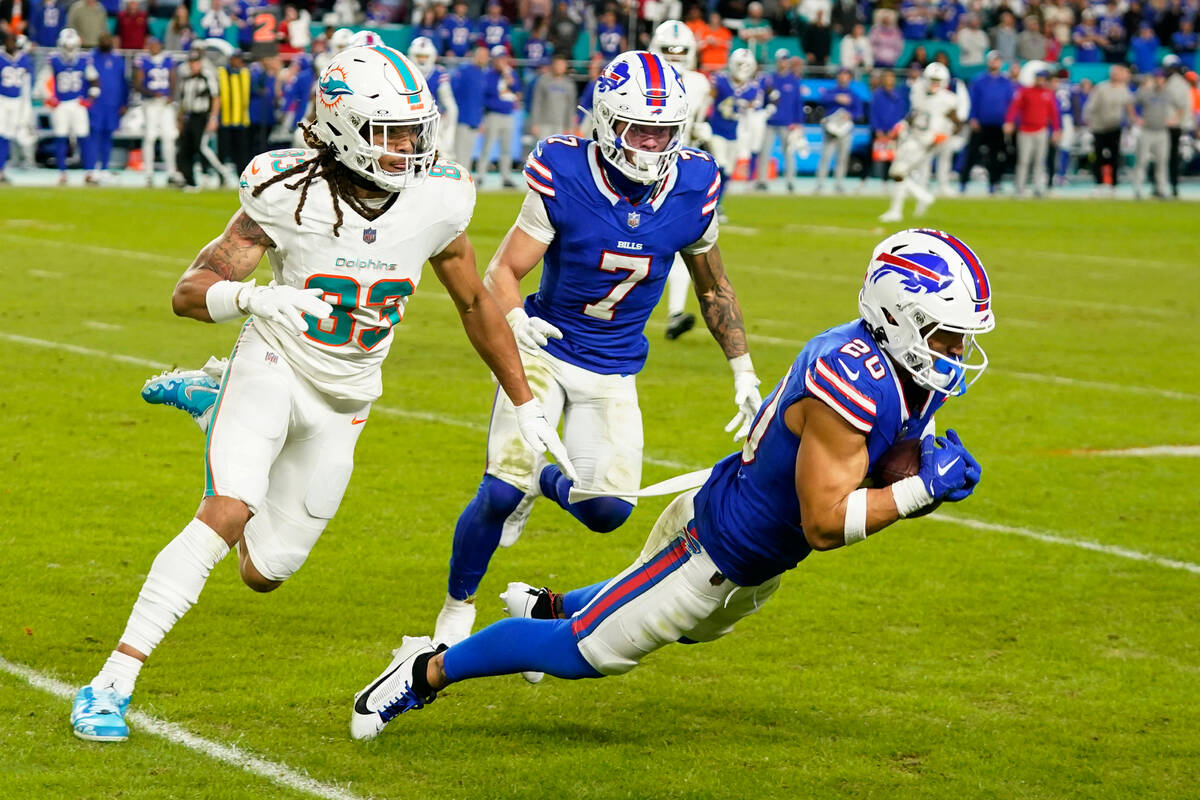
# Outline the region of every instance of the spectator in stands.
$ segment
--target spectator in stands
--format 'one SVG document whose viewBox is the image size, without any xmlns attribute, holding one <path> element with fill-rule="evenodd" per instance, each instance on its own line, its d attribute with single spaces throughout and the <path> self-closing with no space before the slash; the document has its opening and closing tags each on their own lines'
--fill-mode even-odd
<svg viewBox="0 0 1200 800">
<path fill-rule="evenodd" d="M 307 52 L 311 50 L 312 38 L 311 30 L 312 20 L 311 15 L 307 8 L 298 8 L 289 5 L 285 9 L 285 18 L 287 22 L 286 31 L 286 43 L 292 52 Z"/>
<path fill-rule="evenodd" d="M 1034 86 L 1019 88 L 1007 111 L 1003 130 L 1006 136 L 1012 136 L 1016 131 L 1017 149 L 1017 161 L 1015 175 L 1016 192 L 1018 197 L 1025 197 L 1031 171 L 1033 178 L 1033 194 L 1038 197 L 1042 196 L 1048 185 L 1047 168 L 1049 143 L 1052 139 L 1057 142 L 1061 129 L 1061 122 L 1055 97 L 1050 88 L 1050 72 L 1042 68 L 1036 73 Z"/>
<path fill-rule="evenodd" d="M 1054 0 L 1043 7 L 1043 25 L 1045 36 L 1057 42 L 1060 54 L 1062 48 L 1071 44 L 1072 30 L 1075 19 L 1074 11 L 1067 5 L 1067 0 Z"/>
<path fill-rule="evenodd" d="M 1184 132 L 1194 133 L 1196 108 L 1193 100 L 1191 87 L 1184 75 L 1184 66 L 1179 56 L 1169 55 L 1163 61 L 1163 68 L 1166 72 L 1166 90 L 1169 96 L 1167 126 L 1169 143 L 1168 175 L 1173 197 L 1179 197 L 1179 177 L 1181 166 L 1181 139 Z"/>
<path fill-rule="evenodd" d="M 141 50 L 145 48 L 148 34 L 148 16 L 138 0 L 127 0 L 125 7 L 117 14 L 117 46 L 122 49 L 131 50 Z"/>
<path fill-rule="evenodd" d="M 452 75 L 451 84 L 458 111 L 454 150 L 457 158 L 464 167 L 470 168 L 473 154 L 479 135 L 483 132 L 484 98 L 489 53 L 486 47 L 479 45 L 472 52 L 471 60 L 460 64 Z M 480 169 L 486 170 L 486 163 Z"/>
<path fill-rule="evenodd" d="M 757 63 L 762 64 L 767 64 L 770 56 L 769 44 L 774 35 L 770 22 L 763 18 L 763 4 L 757 0 L 753 0 L 747 7 L 747 17 L 743 22 L 740 34 L 753 54 Z"/>
<path fill-rule="evenodd" d="M 1001 13 L 998 25 L 990 31 L 990 37 L 993 49 L 999 52 L 1003 60 L 1007 62 L 1014 62 L 1017 57 L 1016 51 L 1018 39 L 1018 32 L 1016 26 L 1015 18 L 1011 12 L 1006 10 Z"/>
<path fill-rule="evenodd" d="M 918 44 L 913 49 L 908 61 L 907 65 L 910 69 L 914 67 L 922 68 L 930 63 L 931 61 L 926 48 L 924 44 Z"/>
<path fill-rule="evenodd" d="M 277 121 L 277 112 L 280 90 L 279 80 L 280 60 L 277 56 L 269 56 L 250 65 L 250 131 L 252 155 L 256 155 L 269 149 L 270 134 Z"/>
<path fill-rule="evenodd" d="M 594 90 L 596 83 L 605 64 L 598 55 L 593 55 L 588 67 L 587 81 L 579 98 L 577 110 L 577 124 L 581 136 L 592 138 L 592 125 L 591 114 Z"/>
<path fill-rule="evenodd" d="M 93 64 L 97 73 L 97 84 L 100 91 L 89 109 L 89 124 L 93 150 L 99 170 L 109 169 L 114 134 L 128 105 L 129 87 L 126 75 L 126 63 L 123 57 L 113 52 L 113 38 L 108 32 L 100 36 L 97 50 L 93 57 Z"/>
<path fill-rule="evenodd" d="M 983 65 L 985 55 L 990 45 L 989 36 L 980 28 L 979 17 L 972 13 L 964 15 L 961 19 L 959 29 L 952 38 L 959 48 L 959 62 L 962 67 L 974 67 Z"/>
<path fill-rule="evenodd" d="M 964 166 L 960 173 L 960 190 L 965 191 L 972 167 L 977 164 L 983 163 L 988 173 L 989 193 L 994 193 L 1007 167 L 1009 160 L 1008 148 L 1003 131 L 1006 113 L 1015 95 L 1016 85 L 1004 71 L 1004 59 L 998 51 L 993 50 L 986 55 L 987 70 L 973 79 L 969 87 L 971 109 L 968 123 L 971 131 Z"/>
<path fill-rule="evenodd" d="M 577 88 L 575 82 L 567 75 L 568 63 L 566 54 L 555 54 L 551 60 L 550 69 L 538 77 L 534 86 L 531 113 L 531 124 L 530 131 L 535 141 L 551 135 L 570 133 L 574 128 L 574 115 L 577 102 Z"/>
<path fill-rule="evenodd" d="M 478 26 L 482 42 L 490 51 L 498 46 L 504 47 L 506 51 L 510 51 L 511 22 L 502 13 L 501 4 L 494 1 L 488 3 L 486 15 L 480 20 Z"/>
<path fill-rule="evenodd" d="M 813 24 L 819 15 L 827 22 L 832 19 L 832 0 L 800 0 L 797 9 L 801 24 L 801 33 L 804 26 Z"/>
<path fill-rule="evenodd" d="M 836 35 L 842 36 L 852 31 L 855 24 L 861 24 L 865 25 L 868 19 L 869 6 L 865 3 L 860 3 L 856 0 L 836 0 L 832 4 L 832 9 L 830 13 L 831 27 Z"/>
<path fill-rule="evenodd" d="M 795 158 L 800 144 L 799 137 L 804 136 L 802 127 L 804 120 L 800 89 L 804 63 L 802 59 L 792 57 L 787 49 L 778 49 L 775 55 L 775 72 L 763 76 L 763 86 L 768 114 L 762 145 L 757 160 L 758 178 L 756 188 L 766 190 L 772 154 L 777 141 L 782 154 L 782 167 L 779 174 L 785 179 L 788 192 L 794 191 Z M 804 143 L 803 148 L 806 154 L 808 144 Z M 798 68 L 793 67 L 793 61 Z"/>
<path fill-rule="evenodd" d="M 1100 82 L 1092 89 L 1084 106 L 1083 117 L 1093 136 L 1095 154 L 1094 165 L 1095 184 L 1114 190 L 1118 182 L 1118 173 L 1121 157 L 1120 140 L 1123 123 L 1136 121 L 1137 115 L 1133 105 L 1133 95 L 1129 88 L 1129 70 L 1122 65 L 1115 64 L 1110 67 L 1108 80 Z"/>
<path fill-rule="evenodd" d="M 821 124 L 823 131 L 823 147 L 816 174 L 816 192 L 822 194 L 832 158 L 836 156 L 835 175 L 835 191 L 841 193 L 845 191 L 845 179 L 850 161 L 854 124 L 863 117 L 863 103 L 851 86 L 853 75 L 848 68 L 842 67 L 837 73 L 836 84 L 823 90 L 819 100 L 825 111 Z"/>
<path fill-rule="evenodd" d="M 1169 117 L 1176 109 L 1171 108 L 1171 99 L 1167 88 L 1165 72 L 1161 69 L 1155 69 L 1152 77 L 1146 80 L 1136 94 L 1136 102 L 1141 112 L 1139 120 L 1140 134 L 1137 141 L 1133 183 L 1135 197 L 1141 200 L 1143 193 L 1142 185 L 1149 165 L 1153 161 L 1155 168 L 1155 185 L 1154 196 L 1163 200 L 1169 196 L 1168 171 L 1170 156 L 1170 144 L 1167 126 Z"/>
<path fill-rule="evenodd" d="M 572 57 L 578 34 L 580 20 L 572 16 L 571 6 L 564 0 L 559 0 L 555 4 L 548 23 L 549 27 L 549 40 L 553 52 L 560 52 Z"/>
<path fill-rule="evenodd" d="M 611 5 L 606 8 L 596 26 L 596 50 L 607 63 L 627 49 L 626 29 L 617 19 L 615 8 Z"/>
<path fill-rule="evenodd" d="M 438 53 L 442 53 L 445 48 L 441 31 L 434 7 L 426 7 L 422 13 L 419 24 L 414 27 L 412 33 L 412 40 L 421 37 L 429 39 Z"/>
<path fill-rule="evenodd" d="M 802 39 L 802 46 L 805 52 L 807 63 L 811 65 L 822 66 L 828 63 L 832 45 L 832 32 L 828 24 L 828 20 L 823 11 L 817 11 L 815 16 L 805 30 Z"/>
<path fill-rule="evenodd" d="M 514 130 L 514 113 L 520 100 L 521 86 L 510 56 L 504 45 L 497 44 L 490 49 L 491 65 L 485 77 L 483 134 L 484 138 L 478 171 L 477 183 L 481 183 L 488 170 L 488 163 L 493 145 L 498 143 L 497 168 L 504 188 L 513 188 L 515 185 L 511 177 L 511 152 Z"/>
<path fill-rule="evenodd" d="M 874 66 L 874 59 L 870 42 L 865 34 L 864 25 L 855 23 L 850 34 L 842 38 L 839 47 L 839 62 L 841 66 L 857 71 L 870 71 Z"/>
<path fill-rule="evenodd" d="M 545 22 L 539 22 L 531 31 L 525 43 L 523 56 L 529 63 L 532 69 L 541 69 L 551 63 L 551 48 L 548 38 L 548 29 Z M 563 53 L 563 58 L 569 58 L 569 53 Z"/>
<path fill-rule="evenodd" d="M 924 40 L 929 38 L 931 18 L 930 10 L 925 0 L 903 0 L 900 5 L 900 30 L 905 40 L 914 41 Z"/>
<path fill-rule="evenodd" d="M 966 13 L 966 8 L 957 0 L 947 0 L 936 6 L 935 11 L 934 36 L 941 41 L 951 41 L 959 28 L 962 18 Z"/>
<path fill-rule="evenodd" d="M 1041 24 L 1037 17 L 1031 14 L 1023 19 L 1024 29 L 1018 35 L 1016 49 L 1017 57 L 1022 61 L 1046 59 L 1046 39 L 1041 30 Z"/>
<path fill-rule="evenodd" d="M 896 25 L 896 17 L 895 12 L 887 9 L 879 9 L 875 14 L 874 18 L 875 22 L 868 37 L 871 45 L 874 64 L 880 67 L 892 67 L 896 66 L 903 51 L 904 45 L 903 37 Z"/>
<path fill-rule="evenodd" d="M 101 35 L 108 33 L 108 17 L 105 8 L 96 0 L 75 0 L 67 13 L 66 26 L 75 30 L 79 34 L 83 48 L 93 48 L 97 46 Z"/>
<path fill-rule="evenodd" d="M 719 13 L 714 12 L 709 15 L 707 24 L 700 22 L 700 29 L 702 33 L 696 36 L 699 55 L 699 67 L 701 71 L 710 74 L 725 68 L 731 47 L 733 35 L 725 26 Z M 696 35 L 698 29 L 689 23 L 690 27 Z"/>
<path fill-rule="evenodd" d="M 872 93 L 869 120 L 872 138 L 872 160 L 877 169 L 889 163 L 893 159 L 897 136 L 896 126 L 908 115 L 909 103 L 905 93 L 897 87 L 895 72 L 886 69 L 881 76 L 881 85 Z"/>
<path fill-rule="evenodd" d="M 172 52 L 188 50 L 196 34 L 191 27 L 189 13 L 186 5 L 180 4 L 175 10 L 167 26 L 164 36 L 163 43 L 164 49 Z"/>
<path fill-rule="evenodd" d="M 41 7 L 31 14 L 31 39 L 40 47 L 52 48 L 56 46 L 59 34 L 65 26 L 66 4 L 61 4 L 56 0 L 42 0 Z"/>
<path fill-rule="evenodd" d="M 212 0 L 212 4 L 208 11 L 201 18 L 199 22 L 200 32 L 204 38 L 223 38 L 226 30 L 235 24 L 233 17 L 224 9 L 223 0 Z M 250 47 L 250 42 L 241 45 L 241 37 L 239 32 L 239 46 L 246 48 Z"/>
<path fill-rule="evenodd" d="M 1107 43 L 1094 21 L 1094 12 L 1090 9 L 1085 9 L 1082 14 L 1080 24 L 1075 27 L 1072 34 L 1072 40 L 1075 47 L 1075 63 L 1101 63 L 1103 56 L 1103 50 Z"/>
<path fill-rule="evenodd" d="M 1116 0 L 1110 0 L 1101 14 L 1099 28 L 1104 40 L 1102 47 L 1107 62 L 1111 64 L 1119 64 L 1124 63 L 1126 55 L 1128 34 L 1117 6 Z"/>
<path fill-rule="evenodd" d="M 1194 29 L 1194 21 L 1189 18 L 1182 18 L 1179 23 L 1179 29 L 1171 36 L 1171 48 L 1188 70 L 1194 70 L 1196 66 L 1196 56 L 1198 45 L 1200 41 Z"/>
<path fill-rule="evenodd" d="M 442 21 L 439 27 L 440 40 L 443 47 L 441 54 L 450 55 L 461 58 L 467 56 L 477 36 L 474 25 L 467 15 L 468 4 L 462 0 L 457 0 L 453 5 L 452 13 L 448 14 Z"/>
<path fill-rule="evenodd" d="M 1157 52 L 1159 43 L 1152 26 L 1148 23 L 1144 23 L 1139 26 L 1137 36 L 1130 42 L 1129 51 L 1129 56 L 1135 72 L 1144 75 L 1148 75 L 1154 72 L 1158 64 Z"/>
</svg>

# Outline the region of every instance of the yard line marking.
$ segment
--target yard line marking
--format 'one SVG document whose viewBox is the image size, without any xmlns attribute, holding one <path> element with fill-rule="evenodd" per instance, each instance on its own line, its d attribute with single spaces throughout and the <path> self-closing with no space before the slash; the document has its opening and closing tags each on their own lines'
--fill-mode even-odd
<svg viewBox="0 0 1200 800">
<path fill-rule="evenodd" d="M 1200 401 L 1200 394 L 1182 392 L 1175 390 L 1129 384 L 1119 384 L 1072 378 L 1055 375 L 1004 370 L 995 370 L 995 374 L 1040 382 L 1105 390 L 1109 391 L 1151 395 L 1175 399 L 1194 401 Z"/>
<path fill-rule="evenodd" d="M 823 234 L 829 233 L 834 234 L 846 234 L 868 236 L 876 236 L 884 232 L 882 228 L 877 226 L 869 228 L 856 228 L 822 225 L 800 224 L 787 224 L 782 227 L 784 231 Z"/>
<path fill-rule="evenodd" d="M 122 326 L 110 323 L 92 320 L 83 320 L 82 323 L 85 327 L 91 328 L 96 330 L 111 331 L 121 330 Z"/>
<path fill-rule="evenodd" d="M 321 782 L 284 764 L 255 756 L 236 746 L 219 743 L 194 734 L 177 724 L 134 710 L 127 713 L 128 719 L 135 723 L 139 732 L 157 736 L 211 758 L 242 769 L 284 787 L 317 797 L 333 800 L 361 800 L 360 796 L 332 784 Z M 77 689 L 28 666 L 11 662 L 0 656 L 0 670 L 24 680 L 33 687 L 65 700 L 73 700 Z"/>
<path fill-rule="evenodd" d="M 1183 311 L 1174 309 L 1113 303 L 1070 298 L 1056 297 L 1016 292 L 1006 292 L 1004 296 L 1017 299 L 1076 306 L 1082 308 L 1109 311 L 1124 312 L 1166 317 L 1178 317 L 1183 315 Z"/>
<path fill-rule="evenodd" d="M 37 347 L 62 350 L 80 355 L 105 358 L 138 366 L 146 367 L 157 370 L 167 369 L 170 365 L 164 363 L 136 357 L 123 355 L 70 344 L 45 340 L 0 331 L 0 338 Z"/>
<path fill-rule="evenodd" d="M 1105 457 L 1151 457 L 1156 456 L 1179 457 L 1200 457 L 1200 445 L 1163 445 L 1155 446 L 1103 450 L 1081 449 L 1062 451 L 1064 455 L 1075 455 Z"/>
<path fill-rule="evenodd" d="M 1196 574 L 1200 574 L 1200 564 L 1183 561 L 1121 547 L 1083 539 L 1074 539 L 1020 527 L 1002 525 L 937 513 L 929 514 L 928 518 L 939 522 L 958 524 L 968 528 L 1012 534 L 1044 542 L 1069 546 L 1143 562 L 1151 563 L 1168 568 L 1187 571 Z"/>
<path fill-rule="evenodd" d="M 758 228 L 729 225 L 723 225 L 719 227 L 721 233 L 727 233 L 737 235 L 751 236 L 756 235 L 760 232 Z"/>
<path fill-rule="evenodd" d="M 191 263 L 189 259 L 152 252 L 132 250 L 77 243 L 70 244 L 72 251 L 81 251 L 104 255 L 161 262 L 166 261 Z M 0 239 L 24 243 L 42 245 L 59 245 L 63 242 L 3 232 L 0 232 Z"/>
<path fill-rule="evenodd" d="M 64 273 L 37 269 L 29 269 L 28 274 L 33 277 L 47 279 L 55 279 L 64 277 Z"/>
</svg>

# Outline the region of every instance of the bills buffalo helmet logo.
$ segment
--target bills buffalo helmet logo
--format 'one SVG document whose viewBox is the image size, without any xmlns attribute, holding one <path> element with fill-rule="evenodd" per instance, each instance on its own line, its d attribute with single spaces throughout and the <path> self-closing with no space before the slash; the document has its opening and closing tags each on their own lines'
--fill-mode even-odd
<svg viewBox="0 0 1200 800">
<path fill-rule="evenodd" d="M 903 287 L 908 291 L 918 294 L 939 292 L 952 285 L 953 277 L 945 260 L 933 253 L 912 253 L 900 255 L 885 252 L 880 254 L 876 260 L 878 265 L 872 277 L 872 282 L 877 282 L 885 275 L 890 273 L 898 276 Z"/>
<path fill-rule="evenodd" d="M 625 62 L 618 62 L 607 69 L 600 76 L 597 81 L 597 87 L 600 92 L 614 91 L 623 85 L 630 79 L 629 64 Z"/>
</svg>

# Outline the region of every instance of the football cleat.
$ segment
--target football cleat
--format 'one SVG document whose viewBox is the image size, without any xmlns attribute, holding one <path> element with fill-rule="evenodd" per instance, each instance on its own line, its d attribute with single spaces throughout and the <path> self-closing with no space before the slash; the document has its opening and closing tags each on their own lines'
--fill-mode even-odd
<svg viewBox="0 0 1200 800">
<path fill-rule="evenodd" d="M 673 340 L 681 336 L 692 329 L 695 323 L 695 317 L 692 313 L 686 312 L 678 312 L 670 315 L 665 334 L 668 340 Z"/>
<path fill-rule="evenodd" d="M 902 213 L 898 210 L 889 209 L 889 210 L 882 214 L 878 218 L 880 222 L 900 222 L 903 218 Z"/>
<path fill-rule="evenodd" d="M 414 666 L 420 656 L 439 652 L 429 637 L 406 637 L 399 648 L 393 651 L 394 658 L 385 670 L 370 684 L 355 695 L 350 726 L 351 737 L 357 740 L 374 739 L 395 716 L 413 710 L 418 710 L 437 699 L 436 691 L 422 697 L 413 688 Z"/>
<path fill-rule="evenodd" d="M 89 741 L 110 742 L 127 741 L 129 733 L 129 728 L 125 721 L 125 715 L 130 703 L 130 696 L 121 696 L 113 688 L 94 689 L 91 685 L 81 688 L 75 697 L 70 719 L 76 737 Z"/>
<path fill-rule="evenodd" d="M 553 618 L 554 594 L 546 588 L 536 589 L 528 584 L 521 582 L 511 582 L 504 593 L 500 594 L 500 599 L 504 601 L 508 615 L 513 618 L 540 618 L 549 619 Z M 538 684 L 544 677 L 544 673 L 537 671 L 522 671 L 521 676 L 531 684 Z M 549 616 L 535 615 L 535 609 L 543 598 L 550 609 Z"/>
<path fill-rule="evenodd" d="M 458 600 L 447 594 L 443 608 L 439 613 L 435 624 L 434 641 L 447 646 L 452 646 L 469 637 L 476 617 L 475 596 L 462 601 Z"/>
<path fill-rule="evenodd" d="M 203 368 L 194 370 L 168 370 L 147 380 L 141 391 L 142 399 L 151 404 L 163 404 L 183 410 L 190 415 L 202 430 L 206 432 L 220 388 L 220 378 L 224 370 L 226 361 L 210 358 Z"/>
</svg>

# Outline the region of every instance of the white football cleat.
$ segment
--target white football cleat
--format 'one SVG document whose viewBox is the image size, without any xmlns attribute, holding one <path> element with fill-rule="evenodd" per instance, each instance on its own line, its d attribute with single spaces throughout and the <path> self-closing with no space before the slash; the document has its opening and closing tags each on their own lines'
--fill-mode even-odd
<svg viewBox="0 0 1200 800">
<path fill-rule="evenodd" d="M 473 596 L 464 601 L 458 600 L 447 594 L 443 607 L 437 617 L 433 640 L 448 647 L 457 644 L 470 636 L 476 616 L 475 598 Z"/>
<path fill-rule="evenodd" d="M 879 221 L 884 222 L 900 222 L 903 218 L 902 211 L 890 209 L 878 217 Z"/>
<path fill-rule="evenodd" d="M 357 740 L 374 739 L 395 716 L 413 710 L 418 710 L 437 699 L 436 691 L 422 697 L 413 688 L 414 665 L 419 656 L 439 652 L 428 637 L 406 637 L 399 648 L 393 651 L 394 658 L 385 670 L 370 684 L 355 695 L 350 724 L 351 737 Z"/>
<path fill-rule="evenodd" d="M 511 582 L 504 593 L 499 596 L 504 602 L 508 616 L 515 618 L 533 618 L 533 609 L 540 597 L 551 594 L 546 588 L 536 589 L 528 584 L 521 582 Z M 529 684 L 538 684 L 544 677 L 544 673 L 537 671 L 524 671 L 520 674 Z"/>
</svg>

